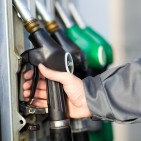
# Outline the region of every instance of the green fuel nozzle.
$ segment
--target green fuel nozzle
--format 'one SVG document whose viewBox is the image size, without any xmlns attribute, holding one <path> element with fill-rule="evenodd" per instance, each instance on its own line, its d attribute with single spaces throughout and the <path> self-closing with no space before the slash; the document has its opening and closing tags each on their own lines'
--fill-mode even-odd
<svg viewBox="0 0 141 141">
<path fill-rule="evenodd" d="M 68 7 L 71 14 L 73 18 L 79 27 L 87 34 L 96 40 L 98 40 L 103 46 L 106 53 L 107 60 L 107 64 L 106 64 L 107 66 L 113 63 L 113 51 L 111 45 L 99 34 L 95 31 L 89 26 L 86 26 L 86 25 L 80 15 L 78 11 L 72 2 L 69 2 Z"/>
<path fill-rule="evenodd" d="M 78 47 L 85 53 L 89 68 L 97 69 L 98 70 L 104 68 L 107 62 L 106 61 L 106 55 L 103 46 L 100 44 L 96 44 L 98 43 L 94 41 L 92 37 L 89 36 L 82 30 L 69 19 L 61 6 L 59 2 L 56 1 L 55 6 L 56 11 L 59 16 L 63 22 L 66 28 L 65 33 L 66 31 L 67 36 L 75 43 L 76 43 Z"/>
<path fill-rule="evenodd" d="M 63 72 L 66 71 L 72 73 L 74 68 L 73 63 L 72 57 L 69 53 L 64 51 L 59 44 L 56 43 L 48 34 L 44 29 L 42 29 L 35 19 L 31 15 L 31 14 L 28 9 L 25 5 L 23 0 L 13 0 L 13 4 L 19 14 L 25 25 L 26 30 L 30 33 L 29 38 L 29 39 L 32 43 L 34 47 L 33 49 L 27 50 L 21 54 L 21 58 L 22 58 L 21 62 L 22 66 L 26 65 L 28 63 L 33 66 L 34 70 L 33 79 L 31 89 L 30 100 L 28 101 L 29 107 L 32 107 L 32 101 L 33 101 L 39 77 L 39 73 L 38 66 L 41 63 L 45 65 L 47 67 L 54 70 Z M 48 98 L 48 117 L 50 124 L 50 141 L 72 141 L 72 137 L 71 133 L 70 122 L 68 118 L 67 117 L 67 111 L 66 96 L 64 93 L 62 84 L 61 84 L 57 82 L 46 79 L 47 90 Z M 36 126 L 32 125 L 32 129 Z M 36 110 L 37 107 L 33 109 Z M 35 112 L 31 114 L 36 114 Z"/>
<path fill-rule="evenodd" d="M 61 46 L 65 51 L 70 53 L 72 56 L 74 63 L 74 74 L 78 77 L 82 79 L 85 77 L 86 77 L 87 73 L 87 66 L 86 59 L 84 54 L 78 46 L 74 43 L 65 35 L 64 31 L 60 29 L 57 22 L 51 17 L 47 11 L 45 6 L 39 1 L 36 1 L 36 8 L 37 12 L 41 17 L 46 29 L 50 34 L 50 35 L 57 43 L 61 45 Z"/>
</svg>

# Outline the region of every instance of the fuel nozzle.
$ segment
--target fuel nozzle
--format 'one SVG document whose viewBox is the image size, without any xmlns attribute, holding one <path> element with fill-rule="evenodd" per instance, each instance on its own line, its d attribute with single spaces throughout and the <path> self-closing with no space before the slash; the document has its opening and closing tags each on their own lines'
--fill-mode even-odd
<svg viewBox="0 0 141 141">
<path fill-rule="evenodd" d="M 70 19 L 66 14 L 58 1 L 55 2 L 55 7 L 56 11 L 60 18 L 63 22 L 66 28 L 66 34 L 73 42 L 77 44 L 81 50 L 85 53 L 89 68 L 93 68 L 98 70 L 104 68 L 107 62 L 106 61 L 106 56 L 105 51 L 102 45 L 93 40 L 93 38 L 89 36 L 82 30 L 70 20 Z"/>
<path fill-rule="evenodd" d="M 37 85 L 39 77 L 39 73 L 38 66 L 41 63 L 45 65 L 47 67 L 54 70 L 63 72 L 66 71 L 72 73 L 74 69 L 72 57 L 71 57 L 70 53 L 64 51 L 59 44 L 56 43 L 48 34 L 44 29 L 40 28 L 39 24 L 37 22 L 34 17 L 32 17 L 28 9 L 25 5 L 22 0 L 13 0 L 13 4 L 17 11 L 20 15 L 22 20 L 25 25 L 25 27 L 30 34 L 29 39 L 32 43 L 34 47 L 33 49 L 28 50 L 21 54 L 22 60 L 22 64 L 24 65 L 28 63 L 32 65 L 34 68 L 33 80 L 31 90 L 31 95 L 30 99 L 34 99 L 35 92 Z M 64 93 L 62 84 L 61 84 L 57 82 L 46 79 L 48 99 L 48 116 L 50 123 L 50 135 L 51 141 L 72 141 L 71 131 L 70 127 L 69 120 L 67 117 L 67 111 L 66 96 Z"/>
<path fill-rule="evenodd" d="M 107 66 L 113 63 L 113 53 L 111 45 L 98 33 L 91 28 L 91 27 L 86 25 L 84 21 L 80 15 L 78 11 L 73 3 L 74 2 L 69 2 L 68 5 L 69 10 L 74 20 L 81 29 L 86 33 L 93 38 L 98 40 L 103 46 L 107 57 L 107 64 L 106 64 Z"/>
<path fill-rule="evenodd" d="M 59 27 L 57 21 L 52 18 L 47 11 L 45 6 L 40 2 L 40 0 L 39 0 L 37 1 L 36 2 L 36 6 L 37 12 L 41 17 L 45 26 L 46 30 L 50 33 L 51 37 L 59 44 L 60 44 L 65 51 L 70 53 L 72 56 L 74 63 L 74 74 L 80 78 L 83 79 L 85 76 L 86 78 L 87 72 L 87 66 L 86 59 L 84 54 L 75 43 L 72 42 Z"/>
</svg>

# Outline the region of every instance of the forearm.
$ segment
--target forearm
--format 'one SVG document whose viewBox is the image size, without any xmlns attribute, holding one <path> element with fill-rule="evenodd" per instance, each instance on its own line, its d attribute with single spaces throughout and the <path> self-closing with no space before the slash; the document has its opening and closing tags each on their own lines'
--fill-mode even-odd
<svg viewBox="0 0 141 141">
<path fill-rule="evenodd" d="M 141 118 L 140 120 L 141 114 L 141 60 L 131 63 L 129 63 L 123 66 L 111 69 L 93 78 L 94 77 L 88 77 L 83 80 L 84 84 L 85 92 L 88 106 L 90 110 L 93 115 L 93 119 L 97 119 L 113 121 L 120 122 L 128 122 L 130 123 L 141 122 Z"/>
</svg>

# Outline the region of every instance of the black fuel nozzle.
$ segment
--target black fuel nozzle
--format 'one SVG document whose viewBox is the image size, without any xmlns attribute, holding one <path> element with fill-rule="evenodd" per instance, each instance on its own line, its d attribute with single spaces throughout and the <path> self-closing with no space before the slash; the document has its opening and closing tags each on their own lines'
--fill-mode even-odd
<svg viewBox="0 0 141 141">
<path fill-rule="evenodd" d="M 63 30 L 61 30 L 58 24 L 49 14 L 46 9 L 44 5 L 38 0 L 36 2 L 36 6 L 37 12 L 41 17 L 44 23 L 46 29 L 50 34 L 51 37 L 59 44 L 60 44 L 63 49 L 71 54 L 74 62 L 74 74 L 80 78 L 83 79 L 85 76 L 86 78 L 87 72 L 87 66 L 86 59 L 84 54 L 75 43 L 72 42 L 65 34 Z"/>
<path fill-rule="evenodd" d="M 21 53 L 22 61 L 22 66 L 23 66 L 28 63 L 32 65 L 34 67 L 33 84 L 32 82 L 31 94 L 29 104 L 30 105 L 34 96 L 38 81 L 39 75 L 38 65 L 41 63 L 45 65 L 47 67 L 54 70 L 63 72 L 66 71 L 72 73 L 74 69 L 72 57 L 71 57 L 70 53 L 65 52 L 48 34 L 44 29 L 40 28 L 40 27 L 36 20 L 31 15 L 29 11 L 23 2 L 24 1 L 18 0 L 13 0 L 13 4 L 18 13 L 20 14 L 21 18 L 25 25 L 26 30 L 30 33 L 29 39 L 32 43 L 34 47 L 35 48 L 25 51 L 22 55 Z M 51 141 L 72 141 L 71 131 L 69 121 L 67 117 L 67 107 L 65 95 L 64 93 L 62 84 L 61 84 L 57 82 L 46 79 L 48 99 L 48 116 L 50 123 L 50 135 Z"/>
<path fill-rule="evenodd" d="M 37 49 L 39 50 L 33 50 L 30 52 L 29 52 L 31 60 L 30 61 L 31 64 L 36 66 L 37 65 L 40 63 L 44 64 L 46 66 L 51 69 L 59 71 L 63 71 L 63 72 L 67 70 L 69 72 L 73 72 L 73 65 L 72 59 L 69 53 L 64 53 L 66 52 L 62 49 L 60 49 L 60 46 L 52 39 L 49 36 L 43 29 L 41 29 L 31 34 L 29 38 L 32 43 L 33 43 L 35 47 L 41 47 Z M 68 140 L 67 137 L 69 137 L 70 141 L 71 141 L 71 132 L 69 120 L 67 118 L 67 106 L 63 89 L 62 85 L 60 83 L 48 80 L 46 80 L 47 84 L 48 92 L 48 110 L 50 125 L 50 135 L 51 141 L 64 141 Z M 35 56 L 37 57 L 32 57 Z"/>
</svg>

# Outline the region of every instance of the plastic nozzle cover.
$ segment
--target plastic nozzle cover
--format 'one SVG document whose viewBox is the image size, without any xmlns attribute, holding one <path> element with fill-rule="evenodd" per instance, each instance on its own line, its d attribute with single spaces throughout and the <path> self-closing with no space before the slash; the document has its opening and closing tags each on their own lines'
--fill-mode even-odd
<svg viewBox="0 0 141 141">
<path fill-rule="evenodd" d="M 13 0 L 13 5 L 19 14 L 21 19 L 24 21 L 22 22 L 25 22 L 35 19 L 30 12 L 28 8 L 24 2 L 23 0 Z"/>
</svg>

